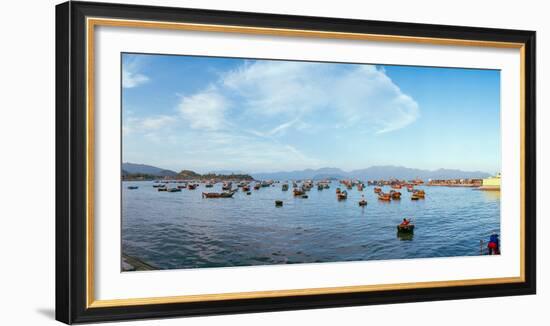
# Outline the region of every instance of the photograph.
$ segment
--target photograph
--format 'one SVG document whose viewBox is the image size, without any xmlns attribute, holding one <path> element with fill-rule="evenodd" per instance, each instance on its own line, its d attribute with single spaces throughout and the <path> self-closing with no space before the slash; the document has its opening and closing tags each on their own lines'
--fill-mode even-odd
<svg viewBox="0 0 550 326">
<path fill-rule="evenodd" d="M 327 62 L 123 52 L 120 59 L 121 123 L 121 272 L 157 270 L 215 268 L 291 264 L 333 263 L 384 260 L 444 258 L 501 254 L 501 185 L 501 70 L 495 69 L 402 65 L 392 65 L 381 62 Z"/>
</svg>

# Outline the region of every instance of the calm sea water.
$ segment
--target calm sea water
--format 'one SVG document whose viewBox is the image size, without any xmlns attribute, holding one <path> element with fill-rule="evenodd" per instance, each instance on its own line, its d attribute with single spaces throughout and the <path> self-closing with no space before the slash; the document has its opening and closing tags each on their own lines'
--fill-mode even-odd
<svg viewBox="0 0 550 326">
<path fill-rule="evenodd" d="M 410 194 L 403 188 L 401 201 L 379 202 L 371 187 L 365 187 L 364 191 L 348 190 L 348 200 L 338 201 L 334 192 L 339 183 L 333 182 L 330 188 L 320 191 L 315 187 L 308 193 L 309 199 L 295 198 L 291 190 L 283 192 L 279 183 L 274 187 L 252 190 L 249 196 L 240 190 L 230 199 L 203 199 L 201 192 L 221 191 L 221 184 L 205 189 L 203 184 L 195 190 L 183 189 L 181 193 L 158 192 L 151 182 L 123 182 L 122 237 L 123 252 L 136 257 L 161 269 L 175 269 L 297 263 L 326 262 L 480 255 L 480 240 L 488 241 L 489 234 L 500 231 L 500 193 L 479 191 L 467 188 L 425 187 L 426 200 L 410 201 Z M 396 233 L 396 226 L 405 217 L 411 217 L 416 227 L 413 235 L 403 236 Z M 363 193 L 368 202 L 366 207 L 357 206 Z M 284 207 L 275 207 L 274 200 L 284 200 Z M 135 190 L 126 189 L 130 185 L 140 186 Z M 386 193 L 390 187 L 384 187 Z"/>
</svg>

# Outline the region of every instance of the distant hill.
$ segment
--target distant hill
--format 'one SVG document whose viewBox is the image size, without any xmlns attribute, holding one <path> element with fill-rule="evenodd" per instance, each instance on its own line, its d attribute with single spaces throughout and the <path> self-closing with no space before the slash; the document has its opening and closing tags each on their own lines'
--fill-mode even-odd
<svg viewBox="0 0 550 326">
<path fill-rule="evenodd" d="M 310 179 L 318 180 L 323 179 L 337 179 L 350 178 L 364 180 L 376 180 L 393 178 L 410 180 L 418 177 L 423 180 L 432 179 L 450 179 L 473 178 L 485 178 L 491 175 L 487 173 L 479 171 L 465 171 L 452 169 L 424 170 L 404 167 L 387 165 L 388 166 L 374 166 L 367 168 L 347 172 L 337 168 L 306 169 L 305 170 L 285 172 L 261 173 L 251 174 L 255 179 L 262 180 L 266 180 L 270 179 L 277 180 L 287 180 Z"/>
<path fill-rule="evenodd" d="M 122 170 L 123 176 L 134 174 L 141 174 L 155 176 L 159 177 L 163 177 L 167 176 L 172 177 L 177 175 L 177 173 L 173 171 L 152 166 L 143 164 L 139 164 L 124 162 L 126 163 L 122 163 Z"/>
</svg>

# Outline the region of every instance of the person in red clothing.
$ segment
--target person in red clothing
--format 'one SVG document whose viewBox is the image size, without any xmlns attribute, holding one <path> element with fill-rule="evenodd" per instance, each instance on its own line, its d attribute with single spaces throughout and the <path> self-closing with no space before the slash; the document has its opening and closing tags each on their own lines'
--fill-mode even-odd
<svg viewBox="0 0 550 326">
<path fill-rule="evenodd" d="M 410 224 L 410 219 L 408 220 L 405 218 L 403 218 L 403 222 L 399 225 L 404 226 L 406 226 Z"/>
</svg>

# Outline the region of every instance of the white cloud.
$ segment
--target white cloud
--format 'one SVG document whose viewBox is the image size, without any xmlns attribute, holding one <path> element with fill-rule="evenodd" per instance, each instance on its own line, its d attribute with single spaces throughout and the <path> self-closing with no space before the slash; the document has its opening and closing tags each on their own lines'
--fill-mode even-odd
<svg viewBox="0 0 550 326">
<path fill-rule="evenodd" d="M 143 61 L 138 58 L 140 57 L 133 57 L 132 59 L 128 59 L 123 61 L 122 77 L 122 84 L 123 88 L 132 88 L 137 87 L 148 82 L 150 78 L 139 72 Z"/>
<path fill-rule="evenodd" d="M 336 65 L 320 63 L 289 62 L 277 61 L 257 61 L 247 63 L 241 67 L 225 74 L 220 81 L 220 92 L 229 93 L 238 96 L 239 102 L 250 114 L 263 115 L 268 117 L 285 116 L 289 122 L 280 125 L 281 131 L 290 127 L 298 128 L 299 124 L 291 122 L 299 118 L 304 121 L 313 120 L 320 121 L 314 116 L 322 115 L 325 119 L 324 123 L 341 126 L 362 124 L 378 133 L 388 132 L 402 128 L 415 121 L 419 115 L 418 103 L 401 91 L 386 74 L 384 70 L 371 65 Z"/>
<path fill-rule="evenodd" d="M 228 108 L 229 104 L 225 97 L 218 91 L 216 87 L 212 86 L 200 92 L 190 96 L 186 96 L 182 97 L 178 108 L 184 119 L 190 123 L 191 128 L 198 129 L 216 130 L 221 128 L 225 125 L 224 116 L 224 111 Z"/>
<path fill-rule="evenodd" d="M 319 146 L 340 136 L 345 137 L 345 130 L 375 133 L 385 133 L 400 129 L 413 123 L 419 116 L 418 104 L 401 90 L 386 74 L 384 70 L 368 65 L 339 65 L 315 63 L 272 61 L 255 61 L 246 63 L 239 68 L 220 74 L 220 78 L 196 93 L 181 95 L 174 116 L 156 116 L 146 119 L 127 119 L 124 132 L 141 130 L 145 140 L 153 142 L 161 133 L 162 145 L 166 145 L 168 136 L 173 138 L 169 141 L 177 147 L 177 154 L 186 167 L 207 171 L 223 168 L 236 170 L 263 171 L 322 167 L 328 164 L 322 158 L 331 160 L 319 152 Z M 163 128 L 178 123 L 177 131 L 162 132 Z M 335 132 L 333 128 L 342 128 Z"/>
</svg>

